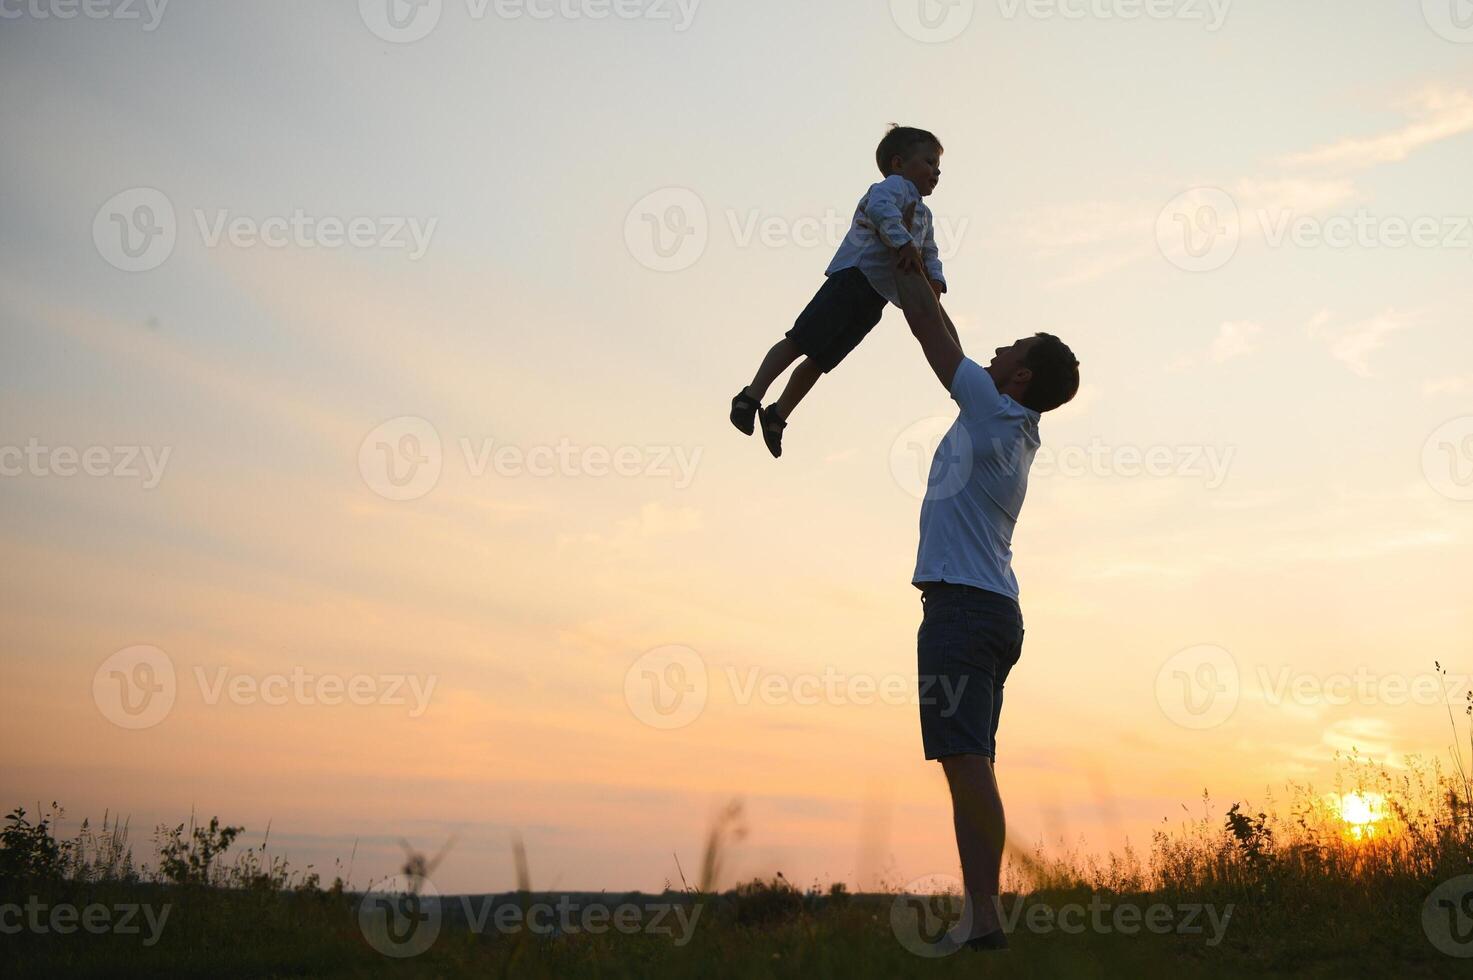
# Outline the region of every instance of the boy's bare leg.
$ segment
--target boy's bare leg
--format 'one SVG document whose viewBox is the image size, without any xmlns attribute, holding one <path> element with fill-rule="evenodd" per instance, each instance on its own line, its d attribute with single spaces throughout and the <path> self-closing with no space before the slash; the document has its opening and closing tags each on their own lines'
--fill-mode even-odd
<svg viewBox="0 0 1473 980">
<path fill-rule="evenodd" d="M 765 397 L 768 389 L 778 376 L 800 357 L 801 353 L 792 341 L 784 337 L 773 346 L 764 358 L 751 384 L 744 390 L 759 402 Z"/>
<path fill-rule="evenodd" d="M 993 932 L 1001 927 L 999 915 L 1000 873 L 1005 835 L 1005 816 L 992 761 L 983 755 L 967 754 L 945 757 L 940 760 L 948 780 L 953 803 L 955 835 L 963 871 L 966 905 L 970 912 L 970 935 L 957 938 L 965 939 Z"/>
<path fill-rule="evenodd" d="M 806 359 L 794 370 L 777 403 L 780 415 L 785 420 L 790 418 L 793 411 L 823 374 L 811 357 Z"/>
</svg>

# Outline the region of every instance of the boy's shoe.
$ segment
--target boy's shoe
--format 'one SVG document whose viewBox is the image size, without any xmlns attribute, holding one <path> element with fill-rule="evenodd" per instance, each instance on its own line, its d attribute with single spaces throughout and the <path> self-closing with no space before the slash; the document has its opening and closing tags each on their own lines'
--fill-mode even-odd
<svg viewBox="0 0 1473 980">
<path fill-rule="evenodd" d="M 754 418 L 760 406 L 759 400 L 752 397 L 744 389 L 732 399 L 730 418 L 733 425 L 744 434 L 751 436 L 754 432 Z"/>
<path fill-rule="evenodd" d="M 764 408 L 759 408 L 758 413 L 761 425 L 763 439 L 769 451 L 774 458 L 779 458 L 782 453 L 782 434 L 787 424 L 778 407 L 777 402 Z"/>
</svg>

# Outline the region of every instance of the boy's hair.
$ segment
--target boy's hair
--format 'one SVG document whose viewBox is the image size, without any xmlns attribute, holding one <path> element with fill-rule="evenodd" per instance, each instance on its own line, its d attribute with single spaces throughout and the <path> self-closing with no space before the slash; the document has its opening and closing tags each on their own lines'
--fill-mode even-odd
<svg viewBox="0 0 1473 980">
<path fill-rule="evenodd" d="M 1022 405 L 1041 413 L 1055 409 L 1068 402 L 1076 395 L 1080 384 L 1079 363 L 1070 349 L 1056 336 L 1039 331 L 1035 343 L 1029 347 L 1022 365 L 1032 371 L 1032 377 L 1021 400 Z"/>
<path fill-rule="evenodd" d="M 879 169 L 884 176 L 891 176 L 890 164 L 896 156 L 907 158 L 917 145 L 933 145 L 938 152 L 944 152 L 942 145 L 935 135 L 925 130 L 893 124 L 877 147 L 876 160 Z"/>
</svg>

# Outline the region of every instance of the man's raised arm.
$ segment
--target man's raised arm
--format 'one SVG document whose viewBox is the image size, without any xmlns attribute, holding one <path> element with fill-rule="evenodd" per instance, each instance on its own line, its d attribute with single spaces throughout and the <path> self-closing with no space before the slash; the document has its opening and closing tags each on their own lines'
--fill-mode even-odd
<svg viewBox="0 0 1473 980">
<path fill-rule="evenodd" d="M 900 304 L 913 333 L 920 344 L 929 364 L 943 386 L 950 392 L 952 380 L 964 356 L 954 329 L 926 279 L 917 273 L 897 272 L 896 280 Z"/>
</svg>

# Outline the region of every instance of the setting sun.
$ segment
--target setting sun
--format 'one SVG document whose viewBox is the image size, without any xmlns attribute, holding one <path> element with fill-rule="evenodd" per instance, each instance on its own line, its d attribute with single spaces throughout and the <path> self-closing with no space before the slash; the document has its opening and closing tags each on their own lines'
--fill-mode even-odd
<svg viewBox="0 0 1473 980">
<path fill-rule="evenodd" d="M 1340 817 L 1348 826 L 1348 834 L 1355 839 L 1361 839 L 1375 835 L 1378 824 L 1386 817 L 1386 801 L 1382 795 L 1372 792 L 1353 792 L 1338 797 L 1337 801 Z"/>
</svg>

